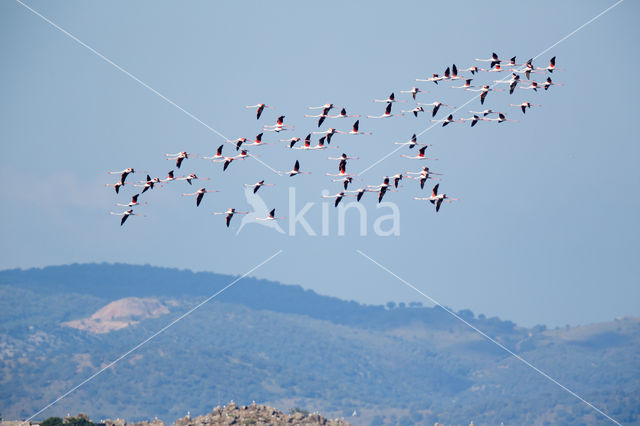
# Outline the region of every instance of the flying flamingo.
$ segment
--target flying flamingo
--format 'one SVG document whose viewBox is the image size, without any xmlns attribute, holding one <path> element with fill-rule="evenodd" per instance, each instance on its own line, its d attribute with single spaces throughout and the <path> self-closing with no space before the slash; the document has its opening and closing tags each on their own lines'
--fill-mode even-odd
<svg viewBox="0 0 640 426">
<path fill-rule="evenodd" d="M 374 99 L 373 102 L 384 103 L 403 102 L 407 102 L 404 100 L 396 100 L 395 97 L 394 93 L 391 93 L 388 98 L 384 100 Z"/>
<path fill-rule="evenodd" d="M 517 64 L 516 61 L 516 56 L 513 56 L 505 65 L 505 66 L 514 67 L 522 66 L 525 64 Z"/>
<path fill-rule="evenodd" d="M 226 226 L 229 227 L 230 223 L 231 220 L 235 213 L 236 214 L 247 214 L 250 212 L 240 212 L 235 210 L 235 208 L 229 208 L 227 211 L 223 212 L 212 212 L 213 215 L 217 215 L 224 214 L 226 215 Z"/>
<path fill-rule="evenodd" d="M 140 192 L 142 193 L 146 192 L 149 189 L 153 189 L 154 187 L 160 180 L 158 177 L 151 179 L 149 175 L 147 173 L 146 181 L 139 181 L 145 185 L 139 185 L 135 184 L 133 185 L 137 187 L 141 187 L 144 189 Z M 158 185 L 161 186 L 163 185 Z"/>
<path fill-rule="evenodd" d="M 404 116 L 404 114 L 399 114 L 395 115 L 391 114 L 392 103 L 389 103 L 386 108 L 384 114 L 379 116 L 373 116 L 367 115 L 367 118 L 377 119 L 381 118 L 385 118 L 397 116 Z"/>
<path fill-rule="evenodd" d="M 460 86 L 451 86 L 451 88 L 456 88 L 456 89 L 460 88 L 465 89 L 470 88 L 475 86 L 471 85 L 471 81 L 474 79 L 466 79 L 464 84 Z"/>
<path fill-rule="evenodd" d="M 445 79 L 444 77 L 439 77 L 439 75 L 434 73 L 434 74 L 431 75 L 433 76 L 426 79 L 415 79 L 415 81 L 420 82 L 433 82 L 438 85 L 438 81 Z"/>
<path fill-rule="evenodd" d="M 414 148 L 417 144 L 417 137 L 415 133 L 414 133 L 409 141 L 405 142 L 394 142 L 394 144 L 403 145 L 408 145 L 409 149 L 410 149 Z"/>
<path fill-rule="evenodd" d="M 330 148 L 324 145 L 325 141 L 327 138 L 328 137 L 324 136 L 320 138 L 319 138 L 318 142 L 316 146 L 310 147 L 307 149 L 314 150 L 323 150 L 328 148 Z M 336 149 L 340 147 L 335 146 L 337 147 L 332 147 Z"/>
<path fill-rule="evenodd" d="M 458 70 L 455 64 L 453 64 L 451 69 L 451 73 L 450 80 L 461 80 L 466 79 L 462 76 L 458 76 Z"/>
<path fill-rule="evenodd" d="M 294 146 L 295 142 L 292 142 L 289 147 L 292 149 L 303 150 L 307 150 L 312 149 L 311 144 L 311 138 L 310 133 L 304 141 L 304 145 L 299 147 L 296 147 Z"/>
<path fill-rule="evenodd" d="M 123 184 L 124 186 L 126 178 L 130 174 L 134 174 L 135 172 L 136 171 L 132 168 L 128 168 L 126 169 L 121 171 L 107 172 L 110 174 L 120 174 L 121 176 L 120 181 L 122 186 Z"/>
<path fill-rule="evenodd" d="M 418 179 L 420 184 L 421 189 L 424 189 L 424 183 L 429 179 L 437 180 L 441 180 L 439 178 L 435 178 L 430 175 L 442 175 L 438 173 L 430 172 L 429 167 L 423 167 L 422 171 L 418 172 L 406 172 L 406 177 L 413 179 Z M 410 176 L 415 175 L 417 176 Z"/>
<path fill-rule="evenodd" d="M 538 83 L 534 81 L 531 81 L 529 86 L 524 87 L 522 86 L 518 87 L 521 89 L 528 90 L 533 90 L 537 92 L 538 87 Z"/>
<path fill-rule="evenodd" d="M 555 85 L 563 86 L 564 84 L 557 83 L 553 83 L 551 78 L 549 77 L 548 77 L 543 85 L 544 89 L 547 90 L 548 90 L 550 86 Z"/>
<path fill-rule="evenodd" d="M 113 186 L 117 194 L 119 193 L 120 187 L 124 186 L 125 185 L 123 181 L 121 180 L 113 184 L 105 184 L 105 186 Z"/>
<path fill-rule="evenodd" d="M 492 109 L 485 109 L 487 110 L 479 111 L 469 111 L 469 112 L 474 114 L 486 116 L 490 114 L 500 114 L 500 112 L 491 110 Z"/>
<path fill-rule="evenodd" d="M 481 104 L 483 104 L 489 91 L 504 91 L 501 89 L 494 89 L 492 88 L 488 85 L 482 85 L 484 86 L 480 89 L 466 89 L 464 90 L 476 92 L 481 92 L 480 96 Z"/>
<path fill-rule="evenodd" d="M 372 133 L 370 132 L 360 132 L 359 129 L 359 120 L 356 120 L 354 124 L 353 125 L 352 130 L 348 131 L 349 132 L 336 131 L 336 133 L 346 134 L 353 135 L 372 135 Z"/>
<path fill-rule="evenodd" d="M 555 68 L 556 57 L 555 56 L 550 59 L 549 66 L 548 66 L 544 68 L 536 68 L 534 69 L 544 71 L 548 71 L 551 73 L 558 68 Z"/>
<path fill-rule="evenodd" d="M 192 180 L 210 180 L 210 178 L 199 178 L 196 174 L 192 173 L 189 176 L 176 178 L 176 180 L 184 180 L 190 185 L 192 185 Z"/>
<path fill-rule="evenodd" d="M 466 69 L 461 70 L 459 71 L 465 72 L 467 71 L 472 73 L 472 75 L 473 75 L 480 70 L 478 68 L 477 66 L 472 66 Z"/>
<path fill-rule="evenodd" d="M 415 156 L 408 156 L 404 154 L 401 154 L 401 156 L 409 159 L 422 160 L 437 160 L 437 158 L 433 158 L 425 157 L 425 150 L 431 145 L 425 145 L 420 148 L 419 153 Z"/>
<path fill-rule="evenodd" d="M 318 118 L 319 118 L 317 125 L 317 127 L 320 127 L 327 117 L 328 118 L 339 118 L 356 117 L 360 117 L 360 115 L 351 115 L 347 114 L 346 109 L 347 108 L 342 108 L 339 114 L 337 115 L 330 115 L 328 114 L 330 109 L 326 108 L 322 111 L 322 113 L 318 115 L 305 115 L 305 117 Z"/>
<path fill-rule="evenodd" d="M 273 131 L 278 132 L 282 131 L 291 130 L 293 127 L 288 126 L 284 125 L 284 120 L 285 116 L 279 116 L 275 125 L 264 125 L 263 127 L 263 131 Z"/>
<path fill-rule="evenodd" d="M 495 121 L 499 123 L 506 121 L 517 122 L 519 121 L 517 120 L 513 120 L 507 119 L 505 115 L 501 113 L 500 113 L 498 118 L 482 118 L 483 121 Z"/>
<path fill-rule="evenodd" d="M 165 154 L 165 156 L 170 157 L 166 159 L 169 160 L 176 160 L 176 167 L 180 169 L 181 163 L 182 165 L 183 160 L 188 159 L 190 154 L 185 151 L 181 152 L 176 154 Z"/>
<path fill-rule="evenodd" d="M 269 214 L 266 218 L 254 218 L 257 220 L 268 221 L 282 219 L 286 219 L 286 217 L 275 217 L 275 208 L 271 210 Z"/>
<path fill-rule="evenodd" d="M 330 144 L 331 139 L 334 134 L 339 133 L 335 128 L 329 128 L 328 130 L 320 132 L 311 132 L 314 134 L 322 134 L 326 135 L 326 138 L 327 144 Z"/>
<path fill-rule="evenodd" d="M 350 191 L 346 191 L 344 192 L 349 192 L 357 194 L 356 197 L 357 202 L 361 202 L 360 201 L 362 197 L 365 192 L 377 192 L 377 191 L 364 188 L 360 188 L 357 190 Z"/>
<path fill-rule="evenodd" d="M 262 141 L 263 133 L 261 133 L 257 135 L 255 140 L 247 140 L 253 143 L 246 143 L 246 141 L 244 145 L 245 147 L 256 146 L 260 146 L 268 144 L 263 142 Z M 239 147 L 235 148 L 238 150 Z"/>
<path fill-rule="evenodd" d="M 233 144 L 236 146 L 236 150 L 238 150 L 247 139 L 243 137 L 232 140 L 226 140 L 223 142 Z"/>
<path fill-rule="evenodd" d="M 200 204 L 202 200 L 205 193 L 220 192 L 218 191 L 209 191 L 204 188 L 200 188 L 199 190 L 193 193 L 183 193 L 182 196 L 192 196 L 196 195 L 196 206 L 198 207 Z"/>
<path fill-rule="evenodd" d="M 223 170 L 223 172 L 226 171 L 226 170 L 230 164 L 234 161 L 235 157 L 224 157 Z"/>
<path fill-rule="evenodd" d="M 511 107 L 520 107 L 524 115 L 525 112 L 526 114 L 526 108 L 530 108 L 534 106 L 540 107 L 542 105 L 533 104 L 529 102 L 524 102 L 521 104 L 510 104 Z"/>
<path fill-rule="evenodd" d="M 382 200 L 387 191 L 389 191 L 392 189 L 389 189 L 390 183 L 390 179 L 389 177 L 385 177 L 382 184 L 380 185 L 375 186 L 367 185 L 367 187 L 372 188 L 378 188 L 379 195 L 378 196 L 378 202 L 380 203 Z M 371 191 L 374 192 L 376 191 Z"/>
<path fill-rule="evenodd" d="M 347 190 L 349 184 L 352 183 L 353 179 L 353 177 L 351 176 L 347 176 L 342 178 L 336 179 L 332 179 L 333 182 L 342 182 L 345 190 Z"/>
<path fill-rule="evenodd" d="M 178 179 L 174 176 L 174 171 L 172 170 L 170 171 L 169 171 L 166 178 L 165 179 L 161 179 L 160 182 L 170 182 Z"/>
<path fill-rule="evenodd" d="M 418 103 L 418 105 L 427 106 L 433 106 L 432 113 L 432 118 L 433 116 L 434 118 L 438 111 L 441 106 L 445 106 L 450 108 L 454 108 L 456 107 L 437 101 L 434 102 L 430 103 Z"/>
<path fill-rule="evenodd" d="M 293 148 L 293 146 L 301 139 L 298 137 L 294 137 L 289 139 L 283 140 L 279 140 L 282 142 L 289 142 L 289 148 Z M 308 140 L 309 138 L 309 141 L 311 136 L 310 133 L 307 137 Z"/>
<path fill-rule="evenodd" d="M 256 105 L 250 106 L 245 106 L 245 108 L 257 108 L 256 117 L 258 120 L 265 108 L 274 108 L 274 107 L 266 105 L 267 104 L 261 103 Z"/>
<path fill-rule="evenodd" d="M 253 191 L 254 195 L 262 186 L 275 186 L 275 184 L 265 183 L 265 180 L 262 180 L 254 184 L 244 184 L 245 187 L 253 187 Z"/>
<path fill-rule="evenodd" d="M 431 197 L 424 198 L 422 197 L 414 197 L 414 199 L 419 200 L 427 200 L 436 205 L 436 212 L 438 212 L 443 201 L 449 202 L 459 200 L 456 198 L 451 198 L 444 194 L 438 194 L 439 182 L 433 188 Z"/>
<path fill-rule="evenodd" d="M 212 162 L 224 161 L 225 159 L 226 158 L 222 155 L 223 145 L 220 145 L 217 149 L 217 151 L 215 155 L 214 156 L 206 157 L 201 157 L 202 159 L 211 160 L 212 160 Z"/>
<path fill-rule="evenodd" d="M 394 181 L 394 187 L 397 188 L 398 188 L 399 183 L 403 178 L 403 174 L 401 173 L 399 173 L 391 177 Z"/>
<path fill-rule="evenodd" d="M 502 69 L 500 64 L 496 64 L 495 67 L 488 69 L 480 69 L 480 71 L 497 73 L 498 72 L 509 71 L 507 70 Z"/>
<path fill-rule="evenodd" d="M 121 213 L 110 212 L 111 215 L 117 215 L 122 216 L 121 223 L 120 221 L 120 226 L 122 226 L 128 218 L 130 216 L 134 215 L 146 217 L 145 215 L 134 214 L 132 209 L 130 209 L 126 211 Z"/>
<path fill-rule="evenodd" d="M 249 156 L 248 151 L 246 150 L 241 150 L 240 154 L 237 155 L 233 158 L 240 159 L 244 159 Z"/>
<path fill-rule="evenodd" d="M 333 195 L 322 195 L 322 198 L 335 198 L 334 208 L 335 206 L 336 208 L 344 196 L 353 196 L 345 194 L 345 192 L 340 192 L 340 193 Z"/>
<path fill-rule="evenodd" d="M 515 73 L 524 74 L 525 74 L 526 78 L 530 80 L 530 74 L 533 73 L 537 73 L 539 72 L 534 69 L 534 67 L 532 63 L 533 59 L 531 58 L 526 62 L 525 67 L 526 68 L 520 69 L 512 69 L 511 71 Z"/>
<path fill-rule="evenodd" d="M 309 110 L 317 109 L 321 109 L 324 111 L 323 114 L 327 114 L 331 109 L 335 108 L 335 105 L 332 103 L 328 103 L 326 104 L 321 106 L 315 107 L 308 107 Z"/>
<path fill-rule="evenodd" d="M 494 80 L 494 83 L 499 84 L 504 83 L 509 84 L 509 92 L 511 95 L 519 82 L 520 78 L 520 76 L 514 73 L 512 73 L 511 79 L 507 80 L 503 80 L 505 79 L 499 80 Z"/>
<path fill-rule="evenodd" d="M 344 153 L 339 157 L 328 157 L 328 159 L 332 160 L 336 160 L 345 161 L 351 159 L 359 159 L 359 157 L 350 157 L 345 153 Z"/>
<path fill-rule="evenodd" d="M 337 177 L 354 177 L 358 175 L 348 174 L 346 171 L 346 163 L 341 162 L 339 166 L 339 173 L 337 174 L 326 173 L 326 176 Z"/>
<path fill-rule="evenodd" d="M 443 75 L 440 79 L 442 82 L 442 80 L 446 80 L 451 78 L 450 69 L 451 68 L 447 67 Z"/>
<path fill-rule="evenodd" d="M 419 112 L 424 112 L 424 110 L 422 106 L 418 106 L 410 110 L 404 110 L 400 112 L 405 113 L 413 113 L 415 117 L 417 117 Z"/>
<path fill-rule="evenodd" d="M 464 122 L 467 121 L 471 121 L 471 127 L 474 127 L 477 123 L 478 121 L 483 120 L 477 115 L 472 116 L 474 117 L 467 118 L 463 118 L 460 120 Z"/>
<path fill-rule="evenodd" d="M 413 100 L 416 100 L 416 95 L 419 93 L 423 93 L 425 92 L 416 87 L 413 87 L 411 90 L 407 91 L 400 91 L 400 93 L 410 93 L 412 96 Z"/>
<path fill-rule="evenodd" d="M 304 115 L 304 117 L 309 118 L 318 118 L 317 128 L 318 127 L 320 127 L 326 118 L 330 116 L 323 111 L 321 114 L 315 115 Z"/>
<path fill-rule="evenodd" d="M 446 119 L 434 120 L 429 120 L 432 122 L 441 122 L 443 123 L 442 126 L 443 127 L 449 124 L 450 123 L 459 122 L 463 122 L 459 120 L 454 120 L 452 114 L 450 114 Z"/>
<path fill-rule="evenodd" d="M 131 202 L 124 204 L 117 203 L 116 205 L 118 206 L 125 207 L 132 207 L 143 204 L 146 204 L 146 202 L 141 203 L 137 201 L 140 194 L 135 194 L 137 195 L 132 196 Z"/>
<path fill-rule="evenodd" d="M 298 160 L 297 159 L 292 170 L 287 172 L 277 172 L 280 174 L 288 174 L 290 178 L 291 177 L 292 177 L 299 174 L 311 174 L 311 172 L 304 172 L 300 171 L 300 165 Z"/>
<path fill-rule="evenodd" d="M 345 118 L 352 117 L 354 118 L 361 117 L 361 115 L 351 115 L 347 114 L 345 107 L 344 109 L 343 107 L 338 115 L 331 116 L 331 115 L 326 116 L 329 118 Z"/>
<path fill-rule="evenodd" d="M 491 63 L 490 68 L 492 68 L 496 65 L 498 65 L 503 61 L 499 59 L 498 55 L 494 52 L 493 51 L 492 56 L 490 59 L 477 59 L 476 57 L 475 61 L 482 62 L 489 62 Z"/>
</svg>

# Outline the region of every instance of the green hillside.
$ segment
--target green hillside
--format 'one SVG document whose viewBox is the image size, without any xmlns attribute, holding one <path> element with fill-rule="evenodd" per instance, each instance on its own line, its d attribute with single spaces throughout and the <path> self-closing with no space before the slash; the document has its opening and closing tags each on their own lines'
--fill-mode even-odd
<svg viewBox="0 0 640 426">
<path fill-rule="evenodd" d="M 351 415 L 355 409 L 359 415 L 348 419 L 353 423 L 423 423 L 482 424 L 607 423 L 605 418 L 494 345 L 439 308 L 366 306 L 316 294 L 303 288 L 247 278 L 212 302 L 206 304 L 43 413 L 41 418 L 84 412 L 94 419 L 122 417 L 131 420 L 160 418 L 171 423 L 189 411 L 200 414 L 209 413 L 214 406 L 234 399 L 238 404 L 267 403 L 285 411 L 295 407 L 333 417 Z M 140 266 L 104 265 L 74 265 L 37 270 L 0 272 L 0 412 L 5 419 L 25 418 L 153 334 L 231 281 L 234 277 Z M 460 315 L 622 423 L 640 422 L 640 320 L 629 318 L 589 326 L 548 330 L 543 327 L 523 329 L 508 321 L 482 317 L 465 310 Z M 158 309 L 156 314 L 134 310 L 143 302 Z"/>
</svg>

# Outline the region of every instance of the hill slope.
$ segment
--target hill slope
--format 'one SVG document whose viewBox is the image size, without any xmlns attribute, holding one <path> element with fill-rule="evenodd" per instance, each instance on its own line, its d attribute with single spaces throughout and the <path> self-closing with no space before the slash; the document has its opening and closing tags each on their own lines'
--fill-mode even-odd
<svg viewBox="0 0 640 426">
<path fill-rule="evenodd" d="M 188 410 L 195 413 L 208 412 L 219 402 L 233 400 L 245 405 L 254 400 L 286 410 L 296 406 L 334 416 L 347 416 L 356 410 L 362 423 L 386 421 L 397 423 L 434 422 L 519 423 L 568 422 L 601 423 L 604 418 L 438 308 L 365 306 L 315 294 L 300 288 L 249 278 L 210 303 L 206 304 L 45 412 L 43 417 L 82 411 L 94 418 L 123 417 L 135 420 L 157 417 L 172 423 Z M 73 265 L 39 270 L 0 272 L 0 411 L 5 418 L 25 418 L 191 309 L 233 279 L 226 276 L 130 265 Z M 461 315 L 624 424 L 638 422 L 640 414 L 640 322 L 632 317 L 590 326 L 550 330 L 518 328 L 511 322 L 476 317 L 466 310 Z"/>
</svg>

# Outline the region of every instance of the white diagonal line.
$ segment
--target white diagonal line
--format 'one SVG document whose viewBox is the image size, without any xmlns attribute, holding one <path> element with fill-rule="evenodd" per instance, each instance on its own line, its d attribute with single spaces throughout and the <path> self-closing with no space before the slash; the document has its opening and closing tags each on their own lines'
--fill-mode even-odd
<svg viewBox="0 0 640 426">
<path fill-rule="evenodd" d="M 578 32 L 609 11 L 617 6 L 625 0 L 618 0 L 618 1 L 565 36 L 532 58 L 535 60 Z M 358 173 L 360 176 L 395 153 L 403 147 L 400 146 L 373 163 L 362 171 Z M 452 111 L 451 114 L 455 113 L 482 95 L 480 94 L 473 96 L 466 102 Z M 419 137 L 440 123 L 434 123 L 421 132 L 416 135 Z M 506 82 L 506 77 L 502 77 L 504 78 L 494 83 L 489 87 L 492 88 L 501 82 Z"/>
<path fill-rule="evenodd" d="M 85 43 L 49 19 L 20 0 L 14 0 L 19 4 L 39 17 L 64 34 L 102 59 L 135 81 L 191 118 L 225 140 L 229 139 L 214 128 L 203 121 L 193 114 L 150 86 L 140 79 L 90 46 Z M 263 161 L 259 160 L 257 161 L 274 172 L 277 171 Z"/>
<path fill-rule="evenodd" d="M 570 389 L 563 385 L 543 371 L 536 367 L 528 361 L 512 351 L 505 346 L 488 335 L 443 305 L 439 302 L 417 288 L 387 268 L 358 249 L 355 249 L 358 253 L 418 293 L 472 329 L 476 332 L 496 345 L 538 373 L 564 390 L 584 403 L 588 406 L 604 416 L 612 422 L 621 426 L 619 422 L 614 419 Z"/>
<path fill-rule="evenodd" d="M 73 392 L 99 375 L 103 372 L 117 363 L 171 327 L 220 294 L 240 281 L 248 275 L 273 259 L 277 256 L 282 253 L 281 249 L 274 254 L 249 270 L 223 288 L 207 298 L 176 319 L 171 322 L 158 331 L 129 350 L 107 365 L 53 401 L 21 423 L 21 426 L 29 422 L 35 417 L 66 397 Z"/>
</svg>

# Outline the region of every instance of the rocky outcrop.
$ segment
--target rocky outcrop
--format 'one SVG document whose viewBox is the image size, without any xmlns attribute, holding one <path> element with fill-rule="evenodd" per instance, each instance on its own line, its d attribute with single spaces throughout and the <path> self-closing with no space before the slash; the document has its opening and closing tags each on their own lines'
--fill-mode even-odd
<svg viewBox="0 0 640 426">
<path fill-rule="evenodd" d="M 232 402 L 223 407 L 217 406 L 211 413 L 193 418 L 187 416 L 177 420 L 175 426 L 211 426 L 234 425 L 316 425 L 339 426 L 348 425 L 350 424 L 340 419 L 329 420 L 317 414 L 311 414 L 306 412 L 300 411 L 293 412 L 289 415 L 266 405 L 262 405 L 252 404 L 248 406 L 239 406 Z"/>
</svg>

